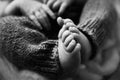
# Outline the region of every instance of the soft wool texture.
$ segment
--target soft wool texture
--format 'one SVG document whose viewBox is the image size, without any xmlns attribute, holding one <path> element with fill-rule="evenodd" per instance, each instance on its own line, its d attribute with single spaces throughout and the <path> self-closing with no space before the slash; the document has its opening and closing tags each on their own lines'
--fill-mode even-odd
<svg viewBox="0 0 120 80">
<path fill-rule="evenodd" d="M 60 66 L 58 57 L 57 46 L 57 40 L 47 40 L 47 39 L 43 33 L 42 33 L 36 29 L 34 24 L 27 18 L 23 17 L 5 17 L 7 18 L 0 19 L 0 49 L 2 53 L 1 55 L 4 55 L 8 60 L 9 61 L 13 64 L 20 70 L 25 70 L 23 69 L 34 71 L 50 78 L 56 78 L 60 70 Z"/>
<path fill-rule="evenodd" d="M 2 53 L 2 55 L 6 57 L 8 61 L 12 63 L 14 65 L 20 70 L 29 70 L 34 71 L 48 77 L 48 78 L 52 78 L 56 79 L 60 74 L 62 71 L 62 69 L 59 60 L 58 45 L 58 41 L 54 39 L 55 40 L 46 39 L 48 38 L 52 38 L 52 31 L 55 35 L 54 31 L 58 32 L 55 30 L 57 29 L 51 29 L 53 30 L 49 32 L 44 31 L 46 30 L 41 31 L 36 27 L 34 23 L 27 18 L 25 17 L 21 17 L 7 16 L 9 17 L 5 17 L 1 19 L 0 20 L 0 49 Z M 84 33 L 84 28 L 83 30 L 81 29 Z M 94 32 L 93 36 L 95 34 Z M 94 29 L 96 28 L 95 26 Z M 93 29 L 92 27 L 91 30 Z M 49 34 L 50 32 L 51 34 Z M 94 42 L 94 39 L 93 40 Z"/>
</svg>

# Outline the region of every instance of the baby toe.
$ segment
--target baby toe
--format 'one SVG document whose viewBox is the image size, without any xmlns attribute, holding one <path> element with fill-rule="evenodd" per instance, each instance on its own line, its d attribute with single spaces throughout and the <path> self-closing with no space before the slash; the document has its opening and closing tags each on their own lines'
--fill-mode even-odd
<svg viewBox="0 0 120 80">
<path fill-rule="evenodd" d="M 76 45 L 76 41 L 74 40 L 72 40 L 68 45 L 66 49 L 68 52 L 72 52 L 74 49 Z"/>
<path fill-rule="evenodd" d="M 75 38 L 71 35 L 70 35 L 65 39 L 64 44 L 67 48 L 68 44 Z"/>
<path fill-rule="evenodd" d="M 63 31 L 62 38 L 63 43 L 67 37 L 71 34 L 69 30 L 66 30 L 64 33 Z"/>
<path fill-rule="evenodd" d="M 69 27 L 69 29 L 71 32 L 79 34 L 80 31 L 75 27 Z"/>
</svg>

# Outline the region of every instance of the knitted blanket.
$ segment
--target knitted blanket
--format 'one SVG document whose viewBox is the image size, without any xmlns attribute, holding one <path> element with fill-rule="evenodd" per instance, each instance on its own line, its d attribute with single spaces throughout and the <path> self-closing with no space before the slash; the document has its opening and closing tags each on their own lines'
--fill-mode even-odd
<svg viewBox="0 0 120 80">
<path fill-rule="evenodd" d="M 59 63 L 58 55 L 57 50 L 57 40 L 47 40 L 47 38 L 44 34 L 44 31 L 41 31 L 38 29 L 36 27 L 28 18 L 24 17 L 14 17 L 8 16 L 10 17 L 7 17 L 0 19 L 0 50 L 2 53 L 1 55 L 6 57 L 8 61 L 14 65 L 20 70 L 24 70 L 24 69 L 33 71 L 41 74 L 50 78 L 56 78 L 56 77 L 60 70 Z"/>
</svg>

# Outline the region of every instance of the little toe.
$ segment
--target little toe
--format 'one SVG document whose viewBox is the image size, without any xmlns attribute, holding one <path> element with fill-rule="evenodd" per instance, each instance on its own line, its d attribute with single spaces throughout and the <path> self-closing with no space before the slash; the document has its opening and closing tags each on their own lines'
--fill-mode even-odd
<svg viewBox="0 0 120 80">
<path fill-rule="evenodd" d="M 72 40 L 68 45 L 66 48 L 66 49 L 68 52 L 72 52 L 74 49 L 76 45 L 76 41 L 74 40 Z"/>
<path fill-rule="evenodd" d="M 75 27 L 69 27 L 69 29 L 71 32 L 79 34 L 80 31 Z"/>
<path fill-rule="evenodd" d="M 76 26 L 73 22 L 69 22 L 64 25 L 71 27 L 76 27 Z"/>
</svg>

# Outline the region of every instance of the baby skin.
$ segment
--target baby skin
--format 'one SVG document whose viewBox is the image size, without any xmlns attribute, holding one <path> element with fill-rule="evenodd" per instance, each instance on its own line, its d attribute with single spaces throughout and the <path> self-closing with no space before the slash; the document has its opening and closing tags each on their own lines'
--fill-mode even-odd
<svg viewBox="0 0 120 80">
<path fill-rule="evenodd" d="M 80 31 L 79 31 L 77 27 L 73 22 L 72 20 L 68 19 L 62 19 L 60 16 L 57 20 L 58 24 L 63 27 L 62 28 L 59 32 L 58 39 L 59 37 L 59 44 L 58 48 L 60 61 L 62 66 L 65 71 L 65 72 L 69 72 L 69 73 L 77 70 L 80 67 L 85 65 L 81 64 L 81 62 L 84 63 L 88 62 L 89 58 L 91 54 L 91 46 L 89 41 L 85 35 Z"/>
<path fill-rule="evenodd" d="M 68 19 L 62 19 L 60 16 L 57 20 L 58 24 L 63 27 L 61 29 L 59 32 L 58 37 L 59 40 L 58 49 L 60 62 L 64 72 L 67 74 L 67 73 L 71 76 L 70 74 L 72 74 L 73 77 L 74 74 L 78 74 L 76 73 L 79 68 L 85 68 L 85 65 L 81 63 L 84 63 L 81 58 L 82 57 L 86 59 L 86 63 L 90 55 L 91 47 L 89 41 L 85 35 L 81 32 L 80 32 L 75 24 L 74 24 L 72 20 Z"/>
<path fill-rule="evenodd" d="M 81 45 L 78 41 L 80 36 L 79 34 L 79 30 L 77 29 L 75 25 L 71 20 L 67 19 L 63 20 L 62 18 L 58 18 L 58 20 L 57 20 L 59 25 L 63 26 L 59 33 L 58 38 L 59 38 L 59 42 L 58 46 L 59 44 L 58 48 L 60 61 L 62 67 L 65 73 L 70 73 L 68 74 L 75 72 L 78 68 L 80 66 L 81 60 Z"/>
</svg>

